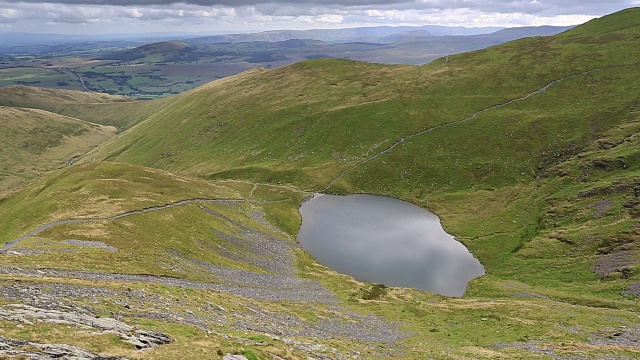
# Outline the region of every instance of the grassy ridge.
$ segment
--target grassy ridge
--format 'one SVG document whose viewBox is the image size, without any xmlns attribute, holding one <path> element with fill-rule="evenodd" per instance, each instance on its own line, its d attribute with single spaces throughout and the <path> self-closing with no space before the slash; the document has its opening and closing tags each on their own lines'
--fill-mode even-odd
<svg viewBox="0 0 640 360">
<path fill-rule="evenodd" d="M 5 107 L 0 107 L 0 116 L 3 120 L 0 124 L 0 136 L 3 140 L 0 147 L 0 199 L 11 191 L 24 185 L 37 176 L 45 172 L 65 166 L 71 157 L 81 155 L 101 143 L 114 137 L 116 128 L 98 125 L 40 110 Z"/>
<path fill-rule="evenodd" d="M 190 198 L 214 198 L 239 199 L 246 190 L 247 194 L 251 187 L 230 181 L 227 186 L 223 181 L 216 185 L 200 180 L 155 169 L 149 169 L 123 164 L 101 163 L 92 163 L 84 165 L 77 165 L 56 171 L 38 179 L 26 189 L 10 197 L 0 200 L 0 215 L 3 219 L 0 223 L 0 242 L 4 243 L 28 232 L 43 224 L 58 220 L 85 218 L 103 218 L 134 210 L 154 206 L 163 205 Z"/>
<path fill-rule="evenodd" d="M 140 101 L 132 101 L 130 98 L 99 93 L 23 86 L 8 86 L 0 88 L 0 106 L 32 108 L 43 110 L 99 124 L 121 128 L 126 128 L 144 119 L 167 103 L 167 100 L 159 100 L 152 104 Z"/>
</svg>

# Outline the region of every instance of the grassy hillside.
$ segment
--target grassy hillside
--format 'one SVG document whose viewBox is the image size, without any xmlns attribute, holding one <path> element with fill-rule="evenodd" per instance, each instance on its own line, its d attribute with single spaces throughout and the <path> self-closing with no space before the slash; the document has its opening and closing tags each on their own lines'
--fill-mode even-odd
<svg viewBox="0 0 640 360">
<path fill-rule="evenodd" d="M 68 343 L 93 352 L 144 359 L 219 358 L 228 353 L 269 360 L 274 355 L 287 359 L 340 358 L 545 358 L 551 352 L 557 357 L 638 356 L 637 348 L 616 339 L 621 336 L 633 336 L 638 306 L 636 301 L 617 300 L 606 303 L 610 309 L 580 306 L 550 298 L 557 293 L 515 281 L 505 282 L 488 276 L 473 284 L 470 295 L 458 300 L 407 289 L 387 288 L 358 282 L 324 268 L 297 248 L 293 239 L 300 223 L 298 206 L 305 192 L 279 186 L 232 181 L 211 182 L 150 168 L 108 162 L 76 165 L 41 177 L 27 189 L 0 202 L 1 244 L 53 220 L 92 219 L 96 221 L 57 224 L 15 244 L 0 256 L 0 313 L 14 315 L 0 320 L 5 338 L 43 343 Z M 75 319 L 89 315 L 95 323 L 115 318 L 138 329 L 159 331 L 176 340 L 172 343 L 139 352 L 115 333 L 105 333 L 92 323 L 79 326 L 60 324 L 60 317 Z M 34 306 L 43 314 L 52 309 L 59 311 L 56 318 L 18 323 L 11 302 Z M 118 214 L 170 204 L 188 199 L 201 200 L 118 218 L 104 219 Z"/>
<path fill-rule="evenodd" d="M 640 30 L 636 25 L 640 9 L 633 9 L 591 22 L 556 37 L 527 39 L 472 53 L 454 56 L 420 67 L 375 65 L 342 60 L 314 60 L 275 70 L 256 70 L 210 84 L 178 97 L 173 104 L 91 154 L 91 158 L 129 162 L 214 179 L 230 178 L 293 184 L 311 190 L 344 193 L 362 192 L 391 195 L 429 208 L 442 215 L 445 226 L 476 252 L 492 276 L 525 282 L 544 291 L 558 291 L 557 296 L 581 303 L 581 295 L 622 299 L 622 294 L 639 276 L 632 271 L 611 282 L 602 282 L 594 268 L 607 254 L 629 251 L 630 259 L 636 259 L 635 244 L 638 239 L 634 186 L 638 171 L 635 131 L 638 125 L 639 54 Z M 612 38 L 606 30 L 612 22 L 622 29 Z M 612 266 L 609 272 L 621 272 L 623 266 Z M 547 269 L 563 269 L 550 277 Z"/>
<path fill-rule="evenodd" d="M 159 100 L 152 104 L 141 101 L 134 101 L 126 97 L 110 95 L 101 93 L 42 88 L 26 86 L 9 86 L 0 88 L 0 106 L 39 109 L 99 124 L 121 128 L 126 128 L 145 118 L 166 104 L 168 100 Z"/>
<path fill-rule="evenodd" d="M 481 51 L 444 58 L 424 66 L 386 66 L 343 60 L 313 60 L 274 70 L 257 69 L 209 84 L 173 98 L 151 116 L 88 154 L 80 163 L 41 177 L 26 189 L 0 201 L 0 313 L 12 313 L 12 302 L 69 313 L 118 318 L 138 329 L 161 331 L 176 341 L 138 353 L 116 333 L 88 332 L 52 321 L 22 322 L 15 317 L 0 317 L 2 336 L 42 343 L 68 342 L 91 351 L 137 358 L 220 358 L 231 352 L 251 359 L 288 358 L 505 358 L 635 358 L 639 357 L 640 219 L 640 7 L 598 19 L 554 37 L 526 39 Z M 301 200 L 312 191 L 384 194 L 409 201 L 438 213 L 446 230 L 466 245 L 484 265 L 488 274 L 471 282 L 464 299 L 453 299 L 417 291 L 360 283 L 320 266 L 295 244 Z"/>
<path fill-rule="evenodd" d="M 593 36 L 601 37 L 616 34 L 625 35 L 631 33 L 637 33 L 640 26 L 637 19 L 639 8 L 636 7 L 623 10 L 612 15 L 592 20 L 581 26 L 577 29 L 569 33 L 566 33 L 565 36 L 570 37 Z"/>
<path fill-rule="evenodd" d="M 606 42 L 596 33 L 579 37 L 569 35 L 573 32 L 585 32 L 579 27 L 556 37 L 527 39 L 477 52 L 454 56 L 421 67 L 373 65 L 342 60 L 316 60 L 268 71 L 255 70 L 230 78 L 214 82 L 178 97 L 175 103 L 154 115 L 151 119 L 100 150 L 97 157 L 185 172 L 201 176 L 248 176 L 262 181 L 273 180 L 323 188 L 342 170 L 389 146 L 397 139 L 436 126 L 462 120 L 483 109 L 525 96 L 557 80 L 574 76 L 525 101 L 484 113 L 493 123 L 473 121 L 474 126 L 484 127 L 480 133 L 504 143 L 505 136 L 498 119 L 513 116 L 521 104 L 537 104 L 551 109 L 548 114 L 535 114 L 532 119 L 514 123 L 513 136 L 518 139 L 531 127 L 545 127 L 547 122 L 557 127 L 537 132 L 532 137 L 534 158 L 512 160 L 513 166 L 526 167 L 525 174 L 512 168 L 490 174 L 501 185 L 529 179 L 539 165 L 543 166 L 573 141 L 579 148 L 602 128 L 616 124 L 595 123 L 608 112 L 622 111 L 634 100 L 638 31 L 632 30 Z M 471 168 L 486 166 L 484 154 L 469 162 L 468 170 L 455 169 L 461 178 L 477 180 Z M 564 113 L 582 110 L 589 118 L 578 116 L 563 123 L 534 117 L 539 116 L 566 117 L 553 112 L 562 108 Z M 586 95 L 599 99 L 607 97 L 613 100 L 606 110 L 600 107 L 600 101 L 579 103 Z M 469 139 L 469 152 L 490 142 Z M 405 168 L 412 163 L 408 158 L 406 164 L 395 164 L 395 168 Z M 446 154 L 448 144 L 438 144 Z M 507 156 L 514 151 L 494 151 Z M 440 171 L 446 177 L 453 171 Z M 562 131 L 562 138 L 558 138 L 558 128 Z"/>
<path fill-rule="evenodd" d="M 94 124 L 40 110 L 5 107 L 0 107 L 0 136 L 3 140 L 0 145 L 0 198 L 4 197 L 10 192 L 24 185 L 37 176 L 51 170 L 66 166 L 68 161 L 73 157 L 81 155 L 101 143 L 114 137 L 116 129 L 112 127 L 108 127 Z"/>
</svg>

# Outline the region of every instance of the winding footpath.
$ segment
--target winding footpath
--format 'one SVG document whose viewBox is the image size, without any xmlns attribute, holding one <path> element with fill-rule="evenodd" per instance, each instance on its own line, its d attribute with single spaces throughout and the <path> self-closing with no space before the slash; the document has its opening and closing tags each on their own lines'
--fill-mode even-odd
<svg viewBox="0 0 640 360">
<path fill-rule="evenodd" d="M 55 221 L 45 224 L 30 232 L 20 237 L 10 241 L 0 248 L 0 253 L 8 250 L 14 247 L 21 242 L 42 232 L 55 226 L 59 225 L 77 223 L 87 223 L 94 222 L 111 221 L 138 214 L 142 214 L 150 212 L 163 210 L 178 206 L 194 203 L 219 203 L 242 202 L 258 202 L 250 199 L 218 199 L 194 198 L 179 201 L 161 206 L 155 206 L 146 208 L 139 210 L 135 210 L 104 218 L 71 219 Z"/>
<path fill-rule="evenodd" d="M 46 277 L 60 279 L 64 278 L 81 279 L 96 282 L 152 283 L 175 287 L 211 290 L 264 301 L 282 301 L 333 304 L 339 303 L 336 296 L 317 281 L 298 278 L 296 272 L 295 258 L 292 249 L 297 248 L 297 244 L 274 236 L 244 225 L 203 206 L 198 206 L 199 209 L 219 218 L 240 229 L 232 234 L 211 230 L 220 238 L 217 244 L 201 242 L 203 245 L 211 248 L 227 258 L 252 265 L 265 271 L 261 272 L 231 268 L 200 260 L 174 250 L 169 250 L 169 254 L 180 259 L 180 268 L 183 273 L 193 272 L 210 276 L 213 282 L 201 282 L 175 277 L 135 274 L 106 273 L 89 271 L 75 271 L 40 268 L 34 269 L 0 265 L 0 276 L 14 276 L 39 278 Z M 257 201 L 249 199 L 219 199 L 193 198 L 179 201 L 165 205 L 145 208 L 103 218 L 61 220 L 48 223 L 6 244 L 0 249 L 0 253 L 11 254 L 10 250 L 22 241 L 38 234 L 54 226 L 65 224 L 110 221 L 137 214 L 142 214 L 194 203 L 214 203 L 228 205 L 241 202 L 267 204 L 277 203 L 284 200 L 264 201 Z M 264 221 L 262 216 L 252 215 L 253 219 L 260 223 Z M 243 250 L 239 253 L 227 250 L 235 247 Z"/>
<path fill-rule="evenodd" d="M 256 190 L 257 190 L 258 186 L 259 185 L 254 183 L 249 196 L 249 199 L 252 199 Z"/>
<path fill-rule="evenodd" d="M 467 122 L 472 120 L 482 113 L 504 107 L 514 103 L 525 100 L 533 96 L 544 92 L 554 85 L 566 80 L 581 76 L 600 70 L 602 68 L 596 68 L 557 79 L 547 84 L 543 87 L 524 96 L 510 100 L 506 102 L 488 107 L 481 110 L 464 119 L 451 122 L 445 123 L 425 129 L 419 132 L 405 136 L 401 138 L 385 149 L 363 160 L 351 167 L 343 171 L 326 186 L 323 191 L 326 191 L 337 182 L 343 178 L 346 174 L 382 156 L 391 152 L 394 148 L 408 140 L 444 127 L 455 125 Z"/>
</svg>

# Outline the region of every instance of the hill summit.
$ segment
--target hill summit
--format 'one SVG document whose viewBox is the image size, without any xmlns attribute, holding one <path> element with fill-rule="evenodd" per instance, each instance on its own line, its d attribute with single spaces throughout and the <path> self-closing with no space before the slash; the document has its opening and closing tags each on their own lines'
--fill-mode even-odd
<svg viewBox="0 0 640 360">
<path fill-rule="evenodd" d="M 148 44 L 128 50 L 123 51 L 104 56 L 103 59 L 132 61 L 147 58 L 167 58 L 184 56 L 194 51 L 194 48 L 186 43 L 178 41 L 165 41 L 156 43 Z"/>
</svg>

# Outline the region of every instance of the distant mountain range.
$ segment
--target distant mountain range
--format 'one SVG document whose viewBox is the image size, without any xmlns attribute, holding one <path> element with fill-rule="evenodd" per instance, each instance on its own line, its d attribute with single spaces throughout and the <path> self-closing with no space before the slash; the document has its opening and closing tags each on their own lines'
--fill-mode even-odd
<svg viewBox="0 0 640 360">
<path fill-rule="evenodd" d="M 172 41 L 184 41 L 192 45 L 256 42 L 281 42 L 289 40 L 315 40 L 333 44 L 338 43 L 352 43 L 357 42 L 391 44 L 413 41 L 420 41 L 430 38 L 461 36 L 488 36 L 492 38 L 476 38 L 484 44 L 489 40 L 494 38 L 498 41 L 489 44 L 498 44 L 527 36 L 552 35 L 571 28 L 550 26 L 513 28 L 485 27 L 474 28 L 427 25 L 418 27 L 404 26 L 396 26 L 363 27 L 340 29 L 283 30 L 250 33 L 222 34 L 202 36 L 204 33 L 169 33 L 123 34 L 90 34 L 86 35 L 52 34 L 13 32 L 3 33 L 0 37 L 0 54 L 43 54 L 60 51 L 64 49 L 83 47 L 94 49 L 137 47 L 157 42 Z M 475 49 L 463 47 L 462 52 Z M 454 38 L 452 42 L 460 42 Z M 440 38 L 435 43 L 442 42 Z"/>
<path fill-rule="evenodd" d="M 302 39 L 319 40 L 327 42 L 379 42 L 383 39 L 399 34 L 420 34 L 423 36 L 434 36 L 457 35 L 465 36 L 491 33 L 503 29 L 498 27 L 487 27 L 473 28 L 426 25 L 418 27 L 406 26 L 393 26 L 365 27 L 338 29 L 289 30 L 275 31 L 268 31 L 256 33 L 242 34 L 235 34 L 201 37 L 189 40 L 192 43 L 236 43 L 241 42 L 264 41 L 274 42 L 295 39 Z"/>
<path fill-rule="evenodd" d="M 250 34 L 237 34 L 160 42 L 103 55 L 99 59 L 146 62 L 202 61 L 213 56 L 223 56 L 225 62 L 243 62 L 269 64 L 280 66 L 307 59 L 320 58 L 346 58 L 371 62 L 395 64 L 419 64 L 428 62 L 443 56 L 485 48 L 525 37 L 554 35 L 572 28 L 548 26 L 503 29 L 487 34 L 465 35 L 436 35 L 446 31 L 459 33 L 484 31 L 490 28 L 474 29 L 429 26 L 420 28 L 402 27 L 386 27 L 331 30 L 279 31 Z"/>
<path fill-rule="evenodd" d="M 375 41 L 383 37 L 399 33 L 421 31 L 435 36 L 444 35 L 472 35 L 490 33 L 502 29 L 493 27 L 475 28 L 436 26 L 413 27 L 405 26 L 396 27 L 388 26 L 339 29 L 287 30 L 270 31 L 253 33 L 221 34 L 221 32 L 207 32 L 203 33 L 177 32 L 141 33 L 133 34 L 56 34 L 17 32 L 4 32 L 0 38 L 0 51 L 10 51 L 27 50 L 23 47 L 97 42 L 130 41 L 139 41 L 154 42 L 174 40 L 194 39 L 193 43 L 205 42 L 210 43 L 233 42 L 268 41 L 282 41 L 290 39 L 312 39 L 330 42 Z"/>
<path fill-rule="evenodd" d="M 110 41 L 131 41 L 146 40 L 157 41 L 190 38 L 204 35 L 200 33 L 169 32 L 153 33 L 117 34 L 55 34 L 39 33 L 17 32 L 0 32 L 0 47 L 15 46 L 25 46 L 38 45 L 65 44 L 89 42 Z"/>
</svg>

